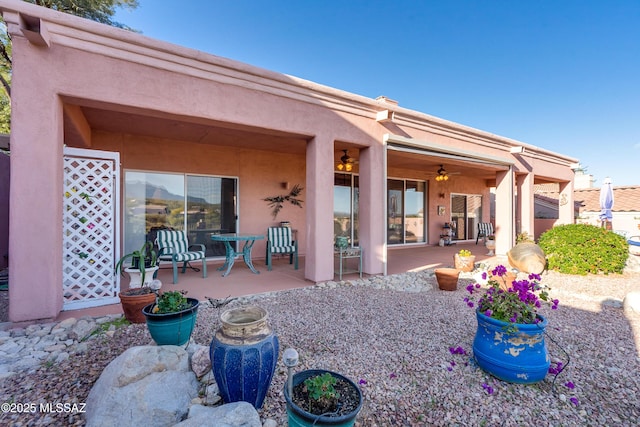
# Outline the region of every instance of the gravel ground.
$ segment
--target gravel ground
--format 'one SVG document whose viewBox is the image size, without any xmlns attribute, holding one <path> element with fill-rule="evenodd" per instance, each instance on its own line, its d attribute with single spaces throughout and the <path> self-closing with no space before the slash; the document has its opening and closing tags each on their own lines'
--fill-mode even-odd
<svg viewBox="0 0 640 427">
<path fill-rule="evenodd" d="M 357 421 L 357 426 L 427 426 L 474 425 L 497 426 L 541 425 L 568 426 L 638 425 L 640 418 L 640 315 L 624 313 L 621 307 L 624 295 L 633 290 L 640 291 L 640 272 L 622 275 L 582 277 L 545 273 L 542 281 L 552 287 L 552 295 L 560 299 L 561 305 L 557 311 L 542 309 L 549 321 L 547 342 L 552 359 L 570 364 L 556 379 L 550 375 L 541 383 L 526 386 L 503 383 L 489 376 L 475 366 L 470 355 L 476 324 L 474 313 L 464 304 L 464 282 L 455 293 L 437 290 L 431 271 L 384 279 L 388 281 L 412 282 L 409 288 L 415 292 L 380 289 L 381 278 L 345 283 L 338 287 L 331 283 L 309 288 L 252 297 L 248 300 L 269 310 L 270 321 L 280 339 L 281 351 L 288 347 L 295 347 L 301 355 L 299 369 L 325 368 L 341 372 L 361 385 L 365 403 Z M 118 330 L 113 338 L 99 337 L 88 352 L 53 366 L 43 366 L 36 373 L 0 382 L 2 402 L 84 402 L 92 385 L 106 365 L 127 347 L 149 343 L 150 337 L 144 325 L 132 325 Z M 260 415 L 285 426 L 286 418 L 282 388 L 286 379 L 284 366 L 279 365 Z M 12 418 L 0 413 L 0 425 L 84 425 L 80 416 L 37 414 Z M 194 338 L 197 343 L 208 345 L 217 326 L 218 310 L 204 304 L 200 309 Z M 451 354 L 448 348 L 461 346 L 469 355 Z M 241 304 L 245 301 L 233 301 L 228 307 Z M 566 386 L 569 381 L 576 386 L 572 389 Z"/>
</svg>

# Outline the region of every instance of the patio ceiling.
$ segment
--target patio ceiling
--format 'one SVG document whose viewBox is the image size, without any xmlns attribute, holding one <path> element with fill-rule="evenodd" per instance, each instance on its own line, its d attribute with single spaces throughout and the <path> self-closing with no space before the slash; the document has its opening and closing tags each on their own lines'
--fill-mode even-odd
<svg viewBox="0 0 640 427">
<path fill-rule="evenodd" d="M 307 142 L 312 136 L 288 133 L 234 123 L 214 121 L 196 117 L 182 116 L 151 110 L 145 110 L 119 105 L 114 105 L 76 99 L 65 99 L 64 130 L 66 144 L 71 147 L 85 147 L 89 144 L 83 136 L 83 128 L 88 128 L 91 132 L 98 131 L 136 135 L 181 141 L 185 141 L 247 149 L 266 150 L 301 155 L 305 155 Z M 435 176 L 438 168 L 443 164 L 448 173 L 483 179 L 490 185 L 495 182 L 495 173 L 504 167 L 424 154 L 391 150 L 387 150 L 387 164 L 389 168 L 425 171 Z M 353 144 L 336 141 L 334 148 L 334 159 L 337 164 L 344 149 L 349 150 L 349 155 L 357 162 L 359 158 L 359 147 Z M 550 182 L 536 175 L 536 184 Z"/>
<path fill-rule="evenodd" d="M 101 131 L 115 133 L 120 133 L 207 144 L 299 154 L 305 155 L 308 136 L 293 134 L 231 123 L 219 122 L 192 117 L 179 116 L 155 111 L 140 111 L 133 109 L 123 110 L 100 105 L 82 105 L 72 104 L 73 111 L 81 114 L 83 122 L 93 131 Z M 68 146 L 77 147 L 83 147 L 85 143 L 76 123 L 77 117 L 73 121 L 65 108 L 64 128 L 65 142 Z"/>
</svg>

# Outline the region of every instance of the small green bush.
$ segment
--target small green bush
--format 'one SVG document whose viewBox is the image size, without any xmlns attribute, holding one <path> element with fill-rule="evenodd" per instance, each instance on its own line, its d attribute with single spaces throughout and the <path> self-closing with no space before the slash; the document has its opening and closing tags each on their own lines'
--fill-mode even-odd
<svg viewBox="0 0 640 427">
<path fill-rule="evenodd" d="M 548 268 L 563 273 L 585 275 L 589 273 L 622 273 L 628 257 L 628 244 L 623 237 L 613 232 L 595 226 L 582 224 L 570 224 L 555 227 L 541 235 L 538 243 L 545 253 L 548 261 Z"/>
</svg>

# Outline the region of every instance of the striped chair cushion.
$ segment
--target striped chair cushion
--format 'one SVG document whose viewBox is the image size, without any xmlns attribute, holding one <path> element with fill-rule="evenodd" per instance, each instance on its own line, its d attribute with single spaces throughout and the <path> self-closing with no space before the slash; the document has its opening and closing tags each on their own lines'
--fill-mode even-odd
<svg viewBox="0 0 640 427">
<path fill-rule="evenodd" d="M 479 235 L 489 236 L 493 234 L 493 227 L 492 223 L 478 223 L 478 231 Z"/>
<path fill-rule="evenodd" d="M 287 253 L 296 251 L 295 245 L 292 241 L 292 235 L 290 227 L 268 227 L 268 239 L 270 248 L 272 253 Z"/>
<path fill-rule="evenodd" d="M 204 258 L 206 254 L 202 251 L 188 251 L 189 247 L 186 232 L 179 230 L 159 230 L 157 234 L 157 240 L 158 246 L 161 252 L 160 259 L 171 259 L 175 258 L 176 261 L 190 261 Z"/>
<path fill-rule="evenodd" d="M 175 257 L 176 261 L 182 262 L 183 261 L 191 261 L 201 259 L 205 257 L 205 253 L 202 251 L 189 251 L 191 252 L 187 252 L 176 254 Z"/>
</svg>

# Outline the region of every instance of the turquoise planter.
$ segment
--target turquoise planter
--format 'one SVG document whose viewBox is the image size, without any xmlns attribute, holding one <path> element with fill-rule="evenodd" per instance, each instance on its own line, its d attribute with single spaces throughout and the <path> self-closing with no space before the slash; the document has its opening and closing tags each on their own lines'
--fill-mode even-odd
<svg viewBox="0 0 640 427">
<path fill-rule="evenodd" d="M 362 407 L 362 394 L 358 386 L 351 380 L 338 373 L 319 369 L 311 369 L 294 374 L 293 379 L 293 386 L 294 388 L 308 378 L 329 372 L 331 375 L 348 383 L 357 391 L 359 402 L 357 408 L 353 411 L 345 415 L 334 417 L 323 415 L 314 415 L 304 410 L 291 401 L 286 382 L 284 388 L 284 394 L 286 402 L 286 408 L 288 416 L 288 423 L 289 427 L 333 426 L 336 427 L 349 427 L 354 425 L 356 418 Z"/>
<path fill-rule="evenodd" d="M 148 329 L 154 341 L 159 345 L 176 345 L 180 346 L 185 344 L 189 341 L 195 325 L 197 317 L 197 310 L 199 306 L 199 300 L 192 298 L 187 298 L 192 307 L 179 312 L 167 314 L 162 314 L 150 313 L 155 303 L 150 304 L 143 308 L 142 312 L 145 316 Z"/>
<path fill-rule="evenodd" d="M 550 364 L 550 360 L 544 337 L 544 330 L 547 325 L 547 321 L 543 316 L 537 315 L 541 321 L 537 324 L 516 324 L 518 331 L 513 333 L 508 333 L 504 330 L 510 323 L 494 319 L 476 311 L 478 327 L 473 345 L 474 359 L 483 370 L 501 380 L 512 383 L 530 384 L 542 381 L 547 374 Z"/>
</svg>

